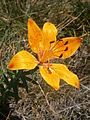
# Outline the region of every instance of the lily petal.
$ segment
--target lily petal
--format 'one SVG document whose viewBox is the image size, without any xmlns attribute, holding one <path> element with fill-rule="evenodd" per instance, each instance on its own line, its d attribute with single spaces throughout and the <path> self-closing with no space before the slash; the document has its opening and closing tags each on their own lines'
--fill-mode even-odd
<svg viewBox="0 0 90 120">
<path fill-rule="evenodd" d="M 67 38 L 62 38 L 61 41 L 55 41 L 57 42 L 53 44 L 51 49 L 52 49 L 54 56 L 59 57 L 60 56 L 62 56 L 60 57 L 64 59 L 69 57 L 73 55 L 80 46 L 82 42 L 82 39 L 78 37 L 65 37 Z"/>
<path fill-rule="evenodd" d="M 39 49 L 39 48 L 43 46 L 42 41 L 43 41 L 43 37 L 41 29 L 40 30 L 39 26 L 35 23 L 36 22 L 31 19 L 28 19 L 28 39 L 31 49 L 36 53 L 38 53 Z"/>
<path fill-rule="evenodd" d="M 15 55 L 13 57 L 9 63 L 8 68 L 8 69 L 13 70 L 27 69 L 29 70 L 33 69 L 37 66 L 38 62 L 34 56 L 28 52 L 24 50 L 23 50 L 19 52 Z"/>
<path fill-rule="evenodd" d="M 65 65 L 61 64 L 52 64 L 51 69 L 53 69 L 60 77 L 60 79 L 62 79 L 69 84 L 77 88 L 81 87 L 80 86 L 79 80 L 76 74 L 75 74 L 70 71 L 69 70 Z"/>
<path fill-rule="evenodd" d="M 45 67 L 46 66 L 40 66 L 40 72 L 44 80 L 52 87 L 56 90 L 58 90 L 60 86 L 59 87 L 60 77 L 59 76 L 53 69 Z"/>
<path fill-rule="evenodd" d="M 45 48 L 47 44 L 47 49 L 49 44 L 50 46 L 50 42 L 52 42 L 56 41 L 57 30 L 54 24 L 50 23 L 51 22 L 46 22 L 43 27 L 43 31 L 44 37 L 45 38 L 44 42 Z"/>
</svg>

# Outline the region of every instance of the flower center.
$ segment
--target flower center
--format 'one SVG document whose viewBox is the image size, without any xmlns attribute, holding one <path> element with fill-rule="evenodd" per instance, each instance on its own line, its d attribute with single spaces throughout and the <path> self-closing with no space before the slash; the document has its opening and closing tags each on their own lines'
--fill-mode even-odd
<svg viewBox="0 0 90 120">
<path fill-rule="evenodd" d="M 49 62 L 52 57 L 52 51 L 50 50 L 40 50 L 38 54 L 38 59 L 40 63 L 45 63 Z"/>
</svg>

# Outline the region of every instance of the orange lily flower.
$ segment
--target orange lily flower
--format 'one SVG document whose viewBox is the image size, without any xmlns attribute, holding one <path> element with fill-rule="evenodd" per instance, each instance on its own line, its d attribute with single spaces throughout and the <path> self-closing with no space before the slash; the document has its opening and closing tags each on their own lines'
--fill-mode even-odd
<svg viewBox="0 0 90 120">
<path fill-rule="evenodd" d="M 54 24 L 50 23 L 51 22 L 46 22 L 44 25 L 42 31 L 35 22 L 31 19 L 29 19 L 28 22 L 28 41 L 31 48 L 33 52 L 34 52 L 37 54 L 37 58 L 36 58 L 31 54 L 28 52 L 24 50 L 23 50 L 19 52 L 15 55 L 13 57 L 9 63 L 8 68 L 8 69 L 13 70 L 18 70 L 25 69 L 29 70 L 34 69 L 38 64 L 39 66 L 40 73 L 44 80 L 51 86 L 56 90 L 58 90 L 60 87 L 60 80 L 62 79 L 69 84 L 77 88 L 79 88 L 79 80 L 77 76 L 78 75 L 76 75 L 70 71 L 69 70 L 64 64 L 53 63 L 52 64 L 50 60 L 56 58 L 60 58 L 64 59 L 69 57 L 73 55 L 75 52 L 80 46 L 82 39 L 78 37 L 69 37 L 63 38 L 60 40 L 56 40 L 57 30 Z"/>
</svg>

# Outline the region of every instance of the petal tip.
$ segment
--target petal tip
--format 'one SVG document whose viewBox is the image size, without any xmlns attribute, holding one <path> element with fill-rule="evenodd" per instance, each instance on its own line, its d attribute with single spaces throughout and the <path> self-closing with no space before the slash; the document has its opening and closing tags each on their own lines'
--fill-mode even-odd
<svg viewBox="0 0 90 120">
<path fill-rule="evenodd" d="M 58 85 L 54 86 L 56 85 L 52 86 L 54 85 L 51 86 L 55 89 L 54 90 L 58 91 L 60 89 L 60 85 Z"/>
<path fill-rule="evenodd" d="M 60 87 L 54 87 L 55 90 L 58 91 Z"/>
<path fill-rule="evenodd" d="M 10 64 L 6 67 L 9 69 L 12 69 L 14 66 L 14 64 Z"/>
<path fill-rule="evenodd" d="M 75 87 L 78 89 L 80 89 L 80 83 L 78 79 L 78 82 L 75 83 Z"/>
<path fill-rule="evenodd" d="M 15 67 L 13 63 L 11 63 L 6 67 L 10 70 L 17 70 L 13 67 Z"/>
<path fill-rule="evenodd" d="M 29 18 L 28 21 L 28 23 L 32 24 L 34 22 L 32 18 Z"/>
<path fill-rule="evenodd" d="M 79 37 L 79 41 L 82 42 L 83 42 L 83 38 L 81 37 Z"/>
</svg>

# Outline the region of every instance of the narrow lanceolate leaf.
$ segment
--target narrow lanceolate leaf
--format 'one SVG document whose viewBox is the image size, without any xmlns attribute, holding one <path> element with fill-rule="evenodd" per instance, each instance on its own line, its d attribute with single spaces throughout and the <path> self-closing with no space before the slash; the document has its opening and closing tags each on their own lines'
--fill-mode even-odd
<svg viewBox="0 0 90 120">
<path fill-rule="evenodd" d="M 9 63 L 8 68 L 11 70 L 16 70 L 25 69 L 29 70 L 33 69 L 37 66 L 38 62 L 34 56 L 28 52 L 24 50 L 23 50 L 19 52 L 15 55 L 13 57 Z"/>
</svg>

